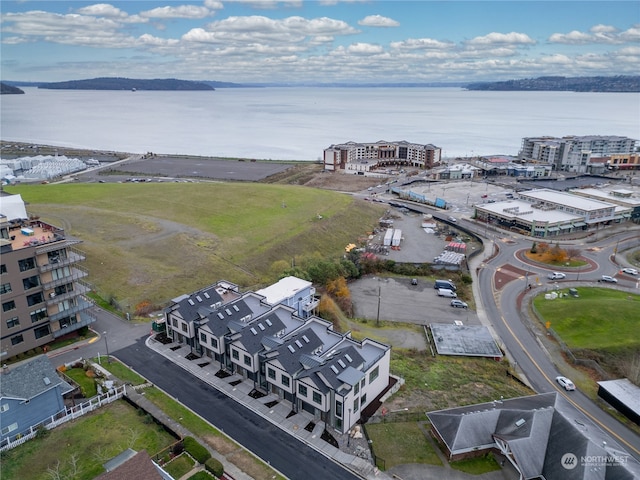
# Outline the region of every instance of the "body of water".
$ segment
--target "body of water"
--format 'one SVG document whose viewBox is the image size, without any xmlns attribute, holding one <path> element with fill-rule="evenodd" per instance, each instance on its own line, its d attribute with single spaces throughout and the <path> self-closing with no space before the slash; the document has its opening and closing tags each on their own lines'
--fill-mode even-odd
<svg viewBox="0 0 640 480">
<path fill-rule="evenodd" d="M 500 154 L 517 155 L 523 136 L 616 135 L 640 139 L 640 93 L 500 92 L 467 91 L 457 88 L 275 88 L 221 89 L 206 92 L 92 91 L 25 88 L 26 95 L 3 95 L 0 110 L 1 139 L 100 150 L 110 150 L 140 153 L 151 151 L 156 153 L 286 160 L 318 160 L 329 145 L 344 142 L 406 141 L 421 144 L 433 144 L 441 148 L 445 157 Z"/>
</svg>

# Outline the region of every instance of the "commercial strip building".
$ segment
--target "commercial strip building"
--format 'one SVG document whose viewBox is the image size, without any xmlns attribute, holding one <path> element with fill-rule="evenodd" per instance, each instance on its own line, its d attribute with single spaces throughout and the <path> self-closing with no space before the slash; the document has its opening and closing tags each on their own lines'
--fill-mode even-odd
<svg viewBox="0 0 640 480">
<path fill-rule="evenodd" d="M 81 280 L 88 275 L 78 264 L 86 258 L 76 247 L 81 241 L 67 238 L 62 229 L 37 219 L 29 218 L 21 195 L 2 195 L 0 199 L 0 289 L 2 308 L 2 323 L 0 327 L 0 351 L 3 358 L 9 358 L 47 344 L 96 321 L 89 311 L 93 303 L 84 295 L 90 290 Z"/>
<path fill-rule="evenodd" d="M 441 149 L 431 144 L 418 144 L 401 141 L 393 142 L 380 141 L 373 143 L 361 143 L 351 142 L 333 145 L 324 150 L 323 156 L 324 168 L 328 171 L 336 171 L 341 170 L 345 172 L 362 175 L 373 170 L 387 168 L 396 169 L 406 167 L 416 167 L 422 169 L 428 169 L 439 163 L 441 159 Z"/>
<path fill-rule="evenodd" d="M 293 411 L 304 411 L 344 434 L 359 420 L 363 410 L 389 386 L 390 346 L 368 339 L 358 341 L 351 338 L 350 332 L 343 334 L 334 331 L 331 323 L 311 314 L 316 301 L 315 290 L 310 282 L 294 277 L 288 277 L 261 291 L 241 293 L 236 285 L 223 280 L 196 292 L 175 298 L 165 310 L 167 336 L 174 342 L 189 346 L 193 357 L 220 364 L 221 372 L 234 373 L 252 381 L 257 392 L 276 394 L 280 398 L 291 403 Z"/>
<path fill-rule="evenodd" d="M 479 204 L 474 206 L 476 220 L 534 237 L 546 238 L 580 231 L 603 228 L 612 224 L 621 223 L 631 220 L 635 208 L 593 199 L 578 195 L 546 189 L 537 189 L 518 192 L 516 198 L 495 203 Z"/>
</svg>

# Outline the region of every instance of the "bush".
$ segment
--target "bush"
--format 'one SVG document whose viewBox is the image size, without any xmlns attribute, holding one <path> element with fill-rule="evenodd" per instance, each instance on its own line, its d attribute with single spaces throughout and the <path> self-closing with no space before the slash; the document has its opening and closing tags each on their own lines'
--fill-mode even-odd
<svg viewBox="0 0 640 480">
<path fill-rule="evenodd" d="M 205 469 L 210 472 L 214 475 L 219 478 L 224 474 L 224 466 L 220 461 L 215 458 L 211 457 L 205 463 Z"/>
<path fill-rule="evenodd" d="M 188 478 L 188 480 L 211 480 L 211 478 L 212 478 L 210 474 L 204 471 L 200 471 L 195 473 L 195 474 Z"/>
<path fill-rule="evenodd" d="M 190 454 L 198 463 L 203 464 L 208 460 L 211 456 L 207 449 L 196 441 L 193 437 L 185 437 L 183 441 L 184 448 L 186 452 Z"/>
</svg>

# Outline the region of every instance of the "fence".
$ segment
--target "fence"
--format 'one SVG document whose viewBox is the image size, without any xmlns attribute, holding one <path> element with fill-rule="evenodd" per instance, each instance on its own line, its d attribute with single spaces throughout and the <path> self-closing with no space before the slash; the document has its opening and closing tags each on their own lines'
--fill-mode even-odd
<svg viewBox="0 0 640 480">
<path fill-rule="evenodd" d="M 71 407 L 67 407 L 65 411 L 53 416 L 37 425 L 31 426 L 27 433 L 17 434 L 12 441 L 10 438 L 5 439 L 0 447 L 0 453 L 14 448 L 35 437 L 42 427 L 50 430 L 62 424 L 86 414 L 102 406 L 110 403 L 123 397 L 126 392 L 126 386 L 114 387 L 113 391 L 94 397 L 82 404 Z"/>
</svg>

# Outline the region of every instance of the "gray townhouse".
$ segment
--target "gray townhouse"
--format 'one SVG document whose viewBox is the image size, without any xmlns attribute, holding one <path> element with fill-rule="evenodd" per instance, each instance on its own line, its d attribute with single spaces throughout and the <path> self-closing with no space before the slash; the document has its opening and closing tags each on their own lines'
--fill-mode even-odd
<svg viewBox="0 0 640 480">
<path fill-rule="evenodd" d="M 237 286 L 223 280 L 197 292 L 176 298 L 165 311 L 168 335 L 174 342 L 190 345 L 192 354 L 209 358 L 219 363 L 221 368 L 253 381 L 255 388 L 290 402 L 294 411 L 306 411 L 343 434 L 360 419 L 361 411 L 384 391 L 389 382 L 390 346 L 367 339 L 357 341 L 351 338 L 350 332 L 343 334 L 334 331 L 330 322 L 310 314 L 310 308 L 316 301 L 311 283 L 294 277 L 288 277 L 273 285 L 257 292 L 240 293 Z"/>
</svg>

